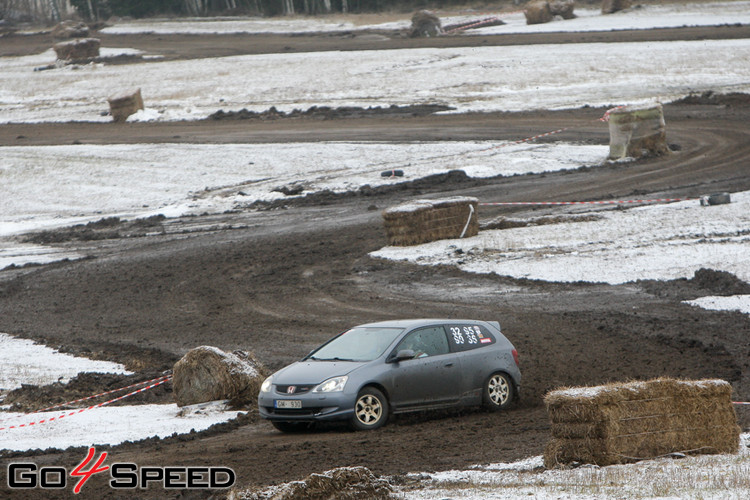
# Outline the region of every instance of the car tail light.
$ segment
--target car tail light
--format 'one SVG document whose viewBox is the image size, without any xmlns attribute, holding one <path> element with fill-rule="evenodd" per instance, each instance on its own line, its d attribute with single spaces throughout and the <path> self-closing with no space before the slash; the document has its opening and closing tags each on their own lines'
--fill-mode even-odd
<svg viewBox="0 0 750 500">
<path fill-rule="evenodd" d="M 517 366 L 520 366 L 519 361 L 519 357 L 518 353 L 516 349 L 513 349 L 512 352 L 513 357 L 514 361 Z"/>
</svg>

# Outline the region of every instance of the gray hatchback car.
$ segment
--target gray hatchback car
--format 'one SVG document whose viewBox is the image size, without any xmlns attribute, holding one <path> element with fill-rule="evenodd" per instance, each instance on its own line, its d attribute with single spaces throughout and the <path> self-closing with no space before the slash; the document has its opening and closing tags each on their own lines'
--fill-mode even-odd
<svg viewBox="0 0 750 500">
<path fill-rule="evenodd" d="M 492 410 L 506 409 L 519 396 L 521 376 L 516 348 L 502 335 L 499 323 L 472 320 L 419 319 L 380 322 L 361 325 L 339 334 L 300 360 L 276 372 L 263 382 L 258 399 L 260 415 L 281 431 L 292 432 L 308 428 L 312 421 L 347 420 L 357 430 L 375 429 L 385 424 L 390 414 L 395 413 L 460 406 L 483 405 Z"/>
</svg>

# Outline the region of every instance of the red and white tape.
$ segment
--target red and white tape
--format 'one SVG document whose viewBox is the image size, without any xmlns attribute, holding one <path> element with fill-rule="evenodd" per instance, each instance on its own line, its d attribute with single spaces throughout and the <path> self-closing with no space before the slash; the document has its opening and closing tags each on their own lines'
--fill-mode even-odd
<svg viewBox="0 0 750 500">
<path fill-rule="evenodd" d="M 609 122 L 610 116 L 614 111 L 621 109 L 625 107 L 624 105 L 620 105 L 610 109 L 606 111 L 604 115 L 600 118 L 599 117 L 598 121 L 605 122 Z"/>
<path fill-rule="evenodd" d="M 170 377 L 169 375 L 149 380 L 140 382 L 127 386 L 105 392 L 71 401 L 66 402 L 31 412 L 23 415 L 19 415 L 18 418 L 42 412 L 53 410 L 62 407 L 67 406 L 91 399 L 95 399 L 107 395 L 112 394 L 139 386 L 148 384 Z"/>
<path fill-rule="evenodd" d="M 32 422 L 15 425 L 0 427 L 0 431 L 13 429 L 17 429 L 34 426 L 39 424 L 48 423 L 81 413 L 85 411 L 101 407 L 116 402 L 158 386 L 171 380 L 173 376 L 169 375 L 161 379 L 153 379 L 158 381 L 140 389 L 110 400 L 94 405 L 47 418 Z M 82 400 L 89 399 L 90 398 L 85 398 Z"/>
<path fill-rule="evenodd" d="M 558 134 L 574 128 L 575 127 L 569 126 L 552 131 L 540 134 L 530 137 L 498 145 L 483 149 L 470 151 L 469 153 L 475 153 L 489 151 L 503 148 L 534 141 L 546 137 Z M 624 106 L 617 106 L 606 111 L 602 117 L 596 119 L 596 121 L 603 122 L 608 122 L 611 113 L 618 109 L 622 108 Z"/>
<path fill-rule="evenodd" d="M 484 16 L 507 17 L 511 15 L 522 14 L 524 13 L 524 10 L 515 10 L 511 11 L 499 12 L 496 10 L 487 10 L 482 12 L 478 12 L 475 10 L 467 10 L 453 11 L 455 10 L 446 11 L 436 10 L 435 13 L 443 17 L 458 16 L 460 15 L 465 16 L 471 15 L 472 16 Z"/>
<path fill-rule="evenodd" d="M 737 405 L 750 405 L 750 402 L 732 402 L 732 404 Z"/>
<path fill-rule="evenodd" d="M 561 133 L 568 130 L 573 127 L 567 127 L 548 132 L 531 137 L 507 143 L 496 146 L 479 151 L 485 151 L 504 148 L 509 146 L 521 144 L 557 134 Z"/>
<path fill-rule="evenodd" d="M 463 25 L 459 27 L 449 30 L 445 31 L 444 34 L 450 34 L 455 33 L 469 29 L 480 27 L 486 24 L 494 23 L 495 22 L 500 21 L 499 17 L 495 16 L 495 17 L 486 18 L 467 25 Z"/>
<path fill-rule="evenodd" d="M 666 203 L 684 201 L 696 200 L 699 198 L 662 198 L 660 199 L 647 199 L 625 200 L 582 201 L 554 201 L 532 202 L 491 202 L 479 203 L 479 205 L 490 206 L 507 206 L 530 205 L 584 205 L 588 204 L 601 205 L 632 204 L 655 203 Z"/>
<path fill-rule="evenodd" d="M 465 151 L 460 153 L 456 153 L 420 158 L 417 163 L 428 161 L 462 156 L 496 150 L 512 146 L 534 141 L 538 139 L 561 133 L 574 128 L 573 126 L 569 126 L 523 139 L 509 142 L 498 145 L 476 150 Z M 609 115 L 616 110 L 624 106 L 617 106 L 609 110 L 601 117 L 596 119 L 595 121 L 605 122 L 609 121 Z M 412 162 L 399 162 L 394 164 L 400 168 L 404 168 L 412 165 Z M 384 168 L 388 163 L 376 164 L 379 168 Z M 387 169 L 391 170 L 396 168 L 392 162 Z"/>
</svg>

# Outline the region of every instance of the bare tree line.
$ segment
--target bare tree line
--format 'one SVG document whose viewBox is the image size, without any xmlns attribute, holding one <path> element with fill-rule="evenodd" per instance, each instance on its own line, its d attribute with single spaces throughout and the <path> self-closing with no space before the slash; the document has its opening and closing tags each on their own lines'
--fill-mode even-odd
<svg viewBox="0 0 750 500">
<path fill-rule="evenodd" d="M 356 0 L 353 4 L 348 0 L 153 0 L 149 2 L 135 2 L 128 0 L 0 0 L 0 18 L 11 22 L 26 21 L 49 24 L 77 16 L 84 19 L 93 21 L 106 19 L 112 16 L 148 17 L 167 14 L 172 15 L 202 16 L 247 14 L 259 15 L 325 14 L 334 12 L 371 11 L 396 4 L 404 0 Z"/>
<path fill-rule="evenodd" d="M 183 9 L 188 15 L 201 16 L 209 15 L 221 11 L 235 11 L 245 9 L 259 14 L 266 13 L 280 13 L 284 15 L 290 15 L 298 13 L 310 14 L 325 13 L 332 13 L 335 9 L 331 0 L 208 0 L 183 0 Z M 341 0 L 338 6 L 341 12 L 349 12 L 348 0 Z"/>
<path fill-rule="evenodd" d="M 0 0 L 0 18 L 12 20 L 25 20 L 46 23 L 54 23 L 70 17 L 76 11 L 71 5 L 69 0 Z"/>
<path fill-rule="evenodd" d="M 248 10 L 260 14 L 276 14 L 291 15 L 299 13 L 307 14 L 330 13 L 336 10 L 345 13 L 349 11 L 348 0 L 340 0 L 335 8 L 331 0 L 182 0 L 183 9 L 188 15 L 199 16 L 209 15 L 224 11 Z"/>
</svg>

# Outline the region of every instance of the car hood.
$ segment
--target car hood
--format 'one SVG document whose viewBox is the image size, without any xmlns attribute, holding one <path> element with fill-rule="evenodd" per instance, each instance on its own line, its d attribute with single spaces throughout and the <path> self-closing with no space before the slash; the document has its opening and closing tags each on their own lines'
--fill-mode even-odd
<svg viewBox="0 0 750 500">
<path fill-rule="evenodd" d="M 273 375 L 273 383 L 283 385 L 316 385 L 332 377 L 347 375 L 354 370 L 368 364 L 368 362 L 326 361 L 311 361 L 302 361 L 294 363 L 280 370 Z"/>
</svg>

